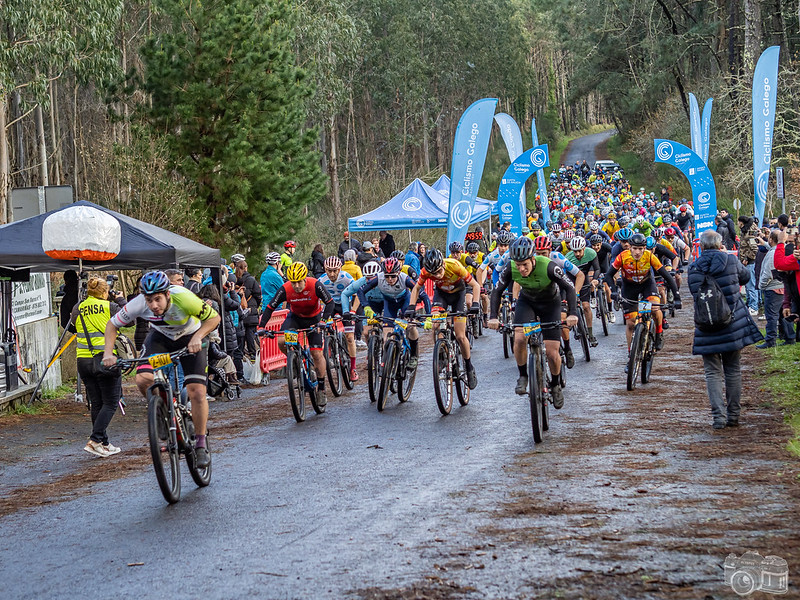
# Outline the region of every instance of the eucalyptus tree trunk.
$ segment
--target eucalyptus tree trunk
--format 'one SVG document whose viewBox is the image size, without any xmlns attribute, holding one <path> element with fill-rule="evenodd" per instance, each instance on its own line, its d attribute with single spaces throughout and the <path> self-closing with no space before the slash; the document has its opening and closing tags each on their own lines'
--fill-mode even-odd
<svg viewBox="0 0 800 600">
<path fill-rule="evenodd" d="M 50 84 L 50 106 L 49 121 L 51 137 L 51 141 L 53 146 L 53 169 L 54 181 L 57 186 L 61 184 L 61 147 L 58 131 L 57 117 L 58 115 L 58 106 L 56 81 L 54 78 Z"/>
<path fill-rule="evenodd" d="M 47 148 L 41 103 L 35 107 L 34 115 L 36 130 L 39 153 L 39 159 L 40 185 L 45 186 L 49 186 L 49 178 L 48 165 Z"/>
<path fill-rule="evenodd" d="M 755 65 L 761 52 L 761 0 L 744 0 L 744 8 L 745 24 L 744 31 L 745 35 L 744 50 L 744 57 L 745 71 L 749 76 L 754 71 Z"/>
<path fill-rule="evenodd" d="M 333 206 L 335 223 L 340 226 L 342 222 L 342 217 L 340 191 L 337 160 L 337 138 L 336 117 L 330 118 L 330 133 L 329 137 L 330 157 L 328 165 L 331 189 L 331 198 Z"/>
<path fill-rule="evenodd" d="M 0 99 L 0 223 L 4 224 L 8 222 L 10 217 L 8 204 L 9 176 L 9 164 L 8 141 L 6 132 L 7 112 L 7 97 L 3 95 Z"/>
</svg>

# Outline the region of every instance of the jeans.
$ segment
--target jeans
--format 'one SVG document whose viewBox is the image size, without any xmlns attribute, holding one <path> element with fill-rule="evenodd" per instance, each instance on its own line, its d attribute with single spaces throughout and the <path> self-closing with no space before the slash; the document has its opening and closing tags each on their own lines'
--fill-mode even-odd
<svg viewBox="0 0 800 600">
<path fill-rule="evenodd" d="M 740 410 L 740 402 L 742 382 L 740 364 L 740 350 L 729 352 L 703 355 L 704 370 L 712 414 L 714 421 L 738 421 Z M 725 388 L 723 393 L 723 382 Z"/>
<path fill-rule="evenodd" d="M 750 273 L 750 278 L 746 285 L 747 305 L 749 309 L 757 311 L 759 307 L 759 298 L 755 273 L 755 263 L 753 262 L 746 266 L 746 268 Z"/>
<path fill-rule="evenodd" d="M 86 393 L 90 403 L 93 428 L 90 439 L 101 444 L 108 444 L 107 428 L 115 413 L 121 394 L 121 375 L 95 375 L 93 359 L 80 357 L 77 361 L 79 374 L 86 389 Z"/>
<path fill-rule="evenodd" d="M 783 295 L 772 290 L 764 290 L 764 309 L 766 320 L 766 327 L 765 344 L 772 346 L 776 344 L 776 340 L 778 333 L 779 319 L 782 325 L 784 323 L 781 317 L 780 313 L 783 301 Z M 784 334 L 780 337 L 786 337 Z"/>
</svg>

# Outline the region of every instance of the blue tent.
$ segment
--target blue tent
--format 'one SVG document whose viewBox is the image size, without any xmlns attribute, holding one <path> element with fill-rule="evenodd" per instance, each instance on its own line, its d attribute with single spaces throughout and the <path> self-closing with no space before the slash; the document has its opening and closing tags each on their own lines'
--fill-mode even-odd
<svg viewBox="0 0 800 600">
<path fill-rule="evenodd" d="M 477 198 L 476 200 L 471 224 L 477 222 L 489 219 L 489 209 L 492 215 L 499 215 L 497 203 L 492 201 L 481 198 Z M 450 177 L 443 173 L 431 186 L 447 198 L 449 198 L 450 182 Z"/>
<path fill-rule="evenodd" d="M 419 179 L 415 179 L 411 184 L 383 205 L 371 211 L 348 220 L 348 230 L 353 231 L 362 231 L 443 228 L 447 227 L 448 216 L 447 212 L 448 200 L 430 186 Z"/>
</svg>

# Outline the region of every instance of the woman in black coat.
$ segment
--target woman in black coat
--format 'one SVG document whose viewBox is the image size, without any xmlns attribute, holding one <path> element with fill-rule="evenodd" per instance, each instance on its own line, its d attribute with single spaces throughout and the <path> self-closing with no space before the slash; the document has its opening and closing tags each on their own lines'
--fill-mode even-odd
<svg viewBox="0 0 800 600">
<path fill-rule="evenodd" d="M 699 290 L 707 275 L 712 277 L 720 287 L 732 311 L 732 320 L 730 324 L 718 331 L 711 333 L 695 328 L 693 354 L 703 356 L 705 376 L 715 429 L 738 425 L 740 410 L 741 382 L 740 356 L 742 348 L 761 340 L 761 335 L 741 297 L 740 286 L 746 284 L 751 275 L 736 256 L 722 250 L 722 236 L 713 230 L 706 230 L 700 236 L 701 256 L 689 267 L 688 282 L 690 291 L 697 303 Z"/>
<path fill-rule="evenodd" d="M 325 273 L 324 262 L 326 257 L 325 256 L 322 244 L 316 244 L 311 255 L 311 271 L 314 277 L 318 278 Z"/>
</svg>

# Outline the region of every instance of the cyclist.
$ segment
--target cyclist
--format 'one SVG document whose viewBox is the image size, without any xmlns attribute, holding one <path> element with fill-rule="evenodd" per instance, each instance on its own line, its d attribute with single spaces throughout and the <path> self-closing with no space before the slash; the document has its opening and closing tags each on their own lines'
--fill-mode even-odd
<svg viewBox="0 0 800 600">
<path fill-rule="evenodd" d="M 355 281 L 342 292 L 342 307 L 345 313 L 351 310 L 351 303 L 353 296 L 357 296 L 359 290 L 370 282 L 375 280 L 378 275 L 381 271 L 381 265 L 376 261 L 370 261 L 364 265 L 362 277 Z M 370 318 L 375 314 L 380 314 L 384 306 L 383 295 L 380 290 L 373 288 L 368 291 L 364 296 L 367 303 L 359 303 L 363 306 L 365 315 Z"/>
<path fill-rule="evenodd" d="M 476 261 L 464 251 L 464 247 L 459 241 L 453 241 L 449 247 L 450 253 L 449 258 L 455 259 L 459 261 L 468 273 L 473 274 L 480 265 L 480 262 Z M 467 289 L 465 300 L 467 306 L 471 306 L 473 301 L 473 295 L 470 289 Z"/>
<path fill-rule="evenodd" d="M 599 343 L 593 334 L 592 313 L 590 302 L 591 293 L 599 284 L 600 267 L 596 252 L 590 248 L 586 248 L 586 240 L 582 237 L 575 237 L 570 242 L 571 251 L 566 255 L 566 259 L 584 273 L 584 283 L 580 288 L 576 285 L 584 313 L 589 334 L 589 342 L 594 347 Z M 590 279 L 589 275 L 590 271 L 592 275 Z"/>
<path fill-rule="evenodd" d="M 342 270 L 342 260 L 337 256 L 330 256 L 324 260 L 325 273 L 318 279 L 328 291 L 334 302 L 334 313 L 344 316 L 344 332 L 347 349 L 351 363 L 351 370 L 350 377 L 351 381 L 357 381 L 359 377 L 356 368 L 356 348 L 354 330 L 354 320 L 351 313 L 345 314 L 342 308 L 341 296 L 343 291 L 354 281 L 351 275 Z"/>
<path fill-rule="evenodd" d="M 140 318 L 150 323 L 150 330 L 143 344 L 142 356 L 173 352 L 186 348 L 190 353 L 180 359 L 188 396 L 192 406 L 192 416 L 196 434 L 196 461 L 200 468 L 207 468 L 212 461 L 206 446 L 208 407 L 206 396 L 208 353 L 202 346 L 203 339 L 218 327 L 221 319 L 218 312 L 185 287 L 170 285 L 167 275 L 162 271 L 150 271 L 143 276 L 139 285 L 140 294 L 127 303 L 106 325 L 103 364 L 112 367 L 116 360 L 113 351 L 118 330 L 133 323 Z M 143 397 L 154 380 L 152 366 L 145 364 L 138 367 L 135 381 Z"/>
<path fill-rule="evenodd" d="M 646 237 L 638 232 L 630 238 L 630 249 L 624 251 L 617 256 L 605 277 L 606 281 L 612 281 L 617 273 L 620 272 L 622 284 L 621 289 L 622 298 L 625 303 L 626 334 L 627 342 L 629 348 L 638 313 L 637 306 L 638 301 L 641 296 L 657 304 L 660 299 L 657 292 L 654 276 L 654 271 L 662 277 L 673 292 L 675 309 L 681 309 L 681 300 L 676 286 L 672 277 L 663 265 L 651 252 L 646 249 Z M 656 350 L 660 350 L 663 346 L 662 331 L 663 315 L 660 309 L 654 306 L 652 310 L 653 316 L 656 323 Z"/>
<path fill-rule="evenodd" d="M 621 225 L 616 221 L 616 213 L 612 212 L 607 215 L 606 220 L 601 229 L 605 233 L 610 237 L 613 237 L 616 232 L 620 229 Z"/>
<path fill-rule="evenodd" d="M 492 294 L 488 328 L 498 329 L 499 323 L 497 316 L 503 292 L 508 288 L 512 281 L 521 287 L 514 314 L 514 326 L 518 327 L 537 319 L 541 322 L 561 322 L 561 290 L 566 294 L 568 306 L 567 326 L 574 326 L 578 322 L 575 290 L 561 268 L 548 258 L 534 255 L 534 241 L 522 236 L 513 242 L 510 250 L 512 261 L 501 274 L 499 282 Z M 549 383 L 555 409 L 563 408 L 564 399 L 559 380 L 561 369 L 559 327 L 541 329 L 552 379 Z M 524 335 L 514 335 L 514 352 L 519 372 L 515 393 L 525 395 L 528 385 L 527 358 L 527 345 Z"/>
<path fill-rule="evenodd" d="M 367 305 L 368 301 L 366 295 L 370 290 L 377 289 L 383 299 L 383 316 L 390 318 L 397 318 L 398 314 L 403 314 L 408 307 L 410 298 L 410 291 L 415 287 L 415 281 L 410 277 L 402 272 L 402 263 L 393 257 L 384 260 L 381 272 L 358 289 L 358 297 L 362 304 Z M 411 355 L 408 364 L 408 369 L 412 370 L 416 368 L 418 361 L 418 343 L 419 335 L 415 326 L 409 325 L 406 334 L 410 343 Z M 384 331 L 384 337 L 391 331 L 392 327 L 386 324 Z"/>
<path fill-rule="evenodd" d="M 473 241 L 468 243 L 466 246 L 466 254 L 479 266 L 470 266 L 466 264 L 466 261 L 462 261 L 469 273 L 475 277 L 476 277 L 477 270 L 483 262 L 484 258 L 484 253 L 480 251 L 480 247 L 478 243 Z M 489 297 L 485 286 L 481 283 L 481 293 L 480 297 L 481 301 L 481 306 L 483 314 L 484 326 L 488 320 Z"/>
<path fill-rule="evenodd" d="M 333 314 L 335 306 L 332 296 L 320 280 L 308 276 L 308 268 L 303 262 L 295 262 L 286 269 L 287 282 L 277 292 L 267 305 L 261 316 L 259 326 L 262 330 L 275 310 L 286 301 L 289 312 L 281 327 L 281 331 L 301 329 L 316 327 L 321 319 L 328 320 Z M 324 386 L 326 364 L 323 350 L 322 334 L 318 328 L 308 332 L 307 339 L 317 375 L 317 399 L 320 406 L 327 403 Z M 286 353 L 284 339 L 279 337 L 278 345 L 281 352 Z"/>
<path fill-rule="evenodd" d="M 280 264 L 284 272 L 294 261 L 293 256 L 296 250 L 296 243 L 292 240 L 287 240 L 284 244 L 284 251 L 280 257 Z"/>
<path fill-rule="evenodd" d="M 476 269 L 475 276 L 480 285 L 484 285 L 488 270 L 492 270 L 492 281 L 495 285 L 500 272 L 498 268 L 508 250 L 513 237 L 511 233 L 502 229 L 497 235 L 496 246 L 490 253 L 485 256 L 480 266 Z"/>
<path fill-rule="evenodd" d="M 552 240 L 548 238 L 534 240 L 534 250 L 536 255 L 546 257 L 552 261 L 573 279 L 576 287 L 582 287 L 584 282 L 585 274 L 568 260 L 564 255 L 557 251 L 552 250 Z M 561 334 L 565 350 L 566 367 L 570 369 L 574 367 L 574 356 L 571 350 L 570 341 L 570 329 L 567 327 L 563 327 Z M 562 321 L 566 319 L 566 294 L 561 292 L 562 308 Z"/>
<path fill-rule="evenodd" d="M 415 308 L 419 293 L 428 279 L 433 280 L 434 287 L 433 310 L 449 310 L 460 313 L 465 312 L 466 285 L 470 286 L 473 298 L 479 298 L 480 286 L 459 261 L 449 258 L 445 259 L 438 249 L 433 248 L 426 253 L 423 259 L 422 272 L 411 293 L 406 316 L 412 319 L 415 315 Z M 461 350 L 466 369 L 469 389 L 474 389 L 477 384 L 477 376 L 471 360 L 469 340 L 466 335 L 466 316 L 455 317 L 453 329 Z M 470 313 L 477 314 L 479 310 L 478 302 L 474 301 L 470 308 Z"/>
<path fill-rule="evenodd" d="M 609 243 L 605 242 L 599 235 L 590 237 L 590 242 L 592 249 L 596 252 L 600 266 L 600 272 L 602 277 L 604 292 L 606 294 L 607 304 L 610 308 L 612 305 L 611 288 L 605 280 L 605 274 L 608 270 L 610 266 L 610 258 L 612 247 Z M 614 311 L 608 311 L 608 319 L 610 323 L 615 323 L 616 317 Z"/>
</svg>

